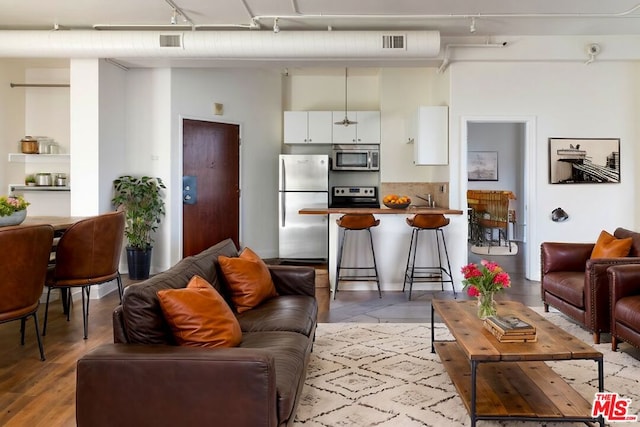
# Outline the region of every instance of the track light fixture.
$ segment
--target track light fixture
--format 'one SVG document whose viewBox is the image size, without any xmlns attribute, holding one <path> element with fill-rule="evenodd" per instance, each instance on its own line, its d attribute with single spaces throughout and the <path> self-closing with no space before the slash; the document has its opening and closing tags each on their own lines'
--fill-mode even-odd
<svg viewBox="0 0 640 427">
<path fill-rule="evenodd" d="M 475 17 L 472 17 L 469 29 L 470 33 L 474 33 L 476 32 Z"/>
<path fill-rule="evenodd" d="M 170 19 L 170 24 L 172 25 L 176 25 L 177 23 L 177 13 L 176 9 L 173 9 L 172 15 Z"/>
<path fill-rule="evenodd" d="M 278 33 L 280 32 L 280 28 L 278 24 L 279 17 L 278 19 L 277 16 L 274 20 L 273 28 L 273 32 L 277 34 Z"/>
</svg>

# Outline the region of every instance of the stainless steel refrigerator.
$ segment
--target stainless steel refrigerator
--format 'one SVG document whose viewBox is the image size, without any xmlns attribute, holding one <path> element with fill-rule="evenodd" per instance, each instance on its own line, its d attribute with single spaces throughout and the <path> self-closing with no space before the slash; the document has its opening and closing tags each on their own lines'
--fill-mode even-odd
<svg viewBox="0 0 640 427">
<path fill-rule="evenodd" d="M 298 213 L 301 208 L 320 208 L 324 209 L 328 208 L 329 166 L 329 155 L 279 155 L 279 257 L 288 260 L 326 260 L 328 256 L 328 215 L 302 215 Z"/>
</svg>

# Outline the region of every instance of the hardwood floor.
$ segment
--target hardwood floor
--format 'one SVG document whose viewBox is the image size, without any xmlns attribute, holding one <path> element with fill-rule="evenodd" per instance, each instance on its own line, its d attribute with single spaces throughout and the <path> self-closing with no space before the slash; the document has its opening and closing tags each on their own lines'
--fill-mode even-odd
<svg viewBox="0 0 640 427">
<path fill-rule="evenodd" d="M 0 324 L 0 425 L 7 427 L 54 427 L 75 425 L 75 373 L 76 361 L 83 355 L 100 344 L 112 342 L 111 313 L 119 302 L 115 291 L 99 300 L 92 300 L 90 307 L 88 340 L 83 340 L 82 309 L 80 301 L 75 301 L 72 307 L 71 319 L 67 323 L 59 301 L 54 301 L 50 308 L 47 336 L 43 337 L 46 361 L 40 362 L 33 320 L 27 322 L 24 347 L 20 345 L 20 321 Z M 430 314 L 429 301 L 433 298 L 454 298 L 450 290 L 438 291 L 414 291 L 412 301 L 407 301 L 407 295 L 401 292 L 383 292 L 383 298 L 378 298 L 377 292 L 339 292 L 337 299 L 330 301 L 330 310 L 319 315 L 320 322 L 427 322 Z M 528 305 L 541 305 L 538 283 L 525 280 L 522 260 L 520 256 L 494 257 L 510 274 L 513 282 L 512 287 L 499 297 L 520 301 Z M 40 326 L 44 318 L 44 303 L 38 313 Z M 472 254 L 469 261 L 476 262 L 481 259 Z M 458 293 L 458 298 L 469 298 L 462 293 Z"/>
</svg>

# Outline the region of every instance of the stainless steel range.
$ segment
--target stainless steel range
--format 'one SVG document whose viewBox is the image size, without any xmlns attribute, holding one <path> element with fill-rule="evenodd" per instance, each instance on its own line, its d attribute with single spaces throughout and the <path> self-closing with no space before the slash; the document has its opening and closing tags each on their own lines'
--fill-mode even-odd
<svg viewBox="0 0 640 427">
<path fill-rule="evenodd" d="M 380 206 L 378 195 L 378 188 L 374 186 L 336 186 L 332 188 L 332 199 L 330 207 L 337 208 L 343 208 L 347 207 L 352 208 L 360 207 L 373 208 L 379 208 Z"/>
</svg>

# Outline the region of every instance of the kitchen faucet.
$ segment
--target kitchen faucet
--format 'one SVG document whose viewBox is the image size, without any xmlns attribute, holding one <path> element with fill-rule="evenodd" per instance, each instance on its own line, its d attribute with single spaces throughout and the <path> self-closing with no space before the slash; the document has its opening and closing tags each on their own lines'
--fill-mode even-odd
<svg viewBox="0 0 640 427">
<path fill-rule="evenodd" d="M 435 207 L 435 201 L 432 200 L 432 195 L 429 193 L 426 198 L 422 196 L 418 195 L 416 195 L 416 197 L 426 202 L 428 207 Z"/>
</svg>

